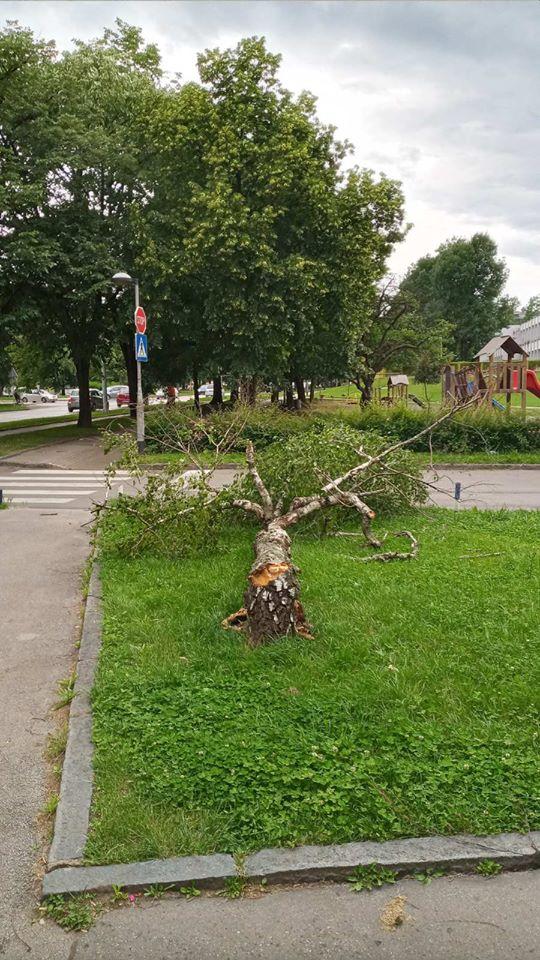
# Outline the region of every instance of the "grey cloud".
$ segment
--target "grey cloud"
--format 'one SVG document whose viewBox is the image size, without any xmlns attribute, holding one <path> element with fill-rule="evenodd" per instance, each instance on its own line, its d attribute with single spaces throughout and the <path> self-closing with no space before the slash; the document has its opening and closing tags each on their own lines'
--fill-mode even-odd
<svg viewBox="0 0 540 960">
<path fill-rule="evenodd" d="M 57 38 L 62 49 L 74 35 L 89 40 L 118 17 L 141 26 L 148 37 L 161 45 L 166 67 L 190 78 L 195 75 L 195 53 L 205 47 L 234 43 L 245 35 L 266 35 L 270 49 L 283 53 L 283 78 L 288 86 L 309 88 L 318 96 L 324 120 L 338 124 L 338 136 L 354 142 L 356 162 L 402 179 L 410 218 L 414 221 L 417 208 L 425 219 L 431 209 L 438 231 L 447 223 L 447 236 L 461 232 L 464 223 L 492 230 L 504 254 L 529 258 L 531 283 L 535 283 L 540 200 L 538 171 L 540 164 L 540 5 L 534 0 L 443 0 L 371 2 L 331 2 L 299 0 L 201 0 L 194 2 L 123 2 L 95 0 L 63 2 L 4 0 L 0 12 Z M 414 229 L 405 243 L 412 256 L 417 255 Z M 427 234 L 425 222 L 417 224 L 419 233 Z"/>
</svg>

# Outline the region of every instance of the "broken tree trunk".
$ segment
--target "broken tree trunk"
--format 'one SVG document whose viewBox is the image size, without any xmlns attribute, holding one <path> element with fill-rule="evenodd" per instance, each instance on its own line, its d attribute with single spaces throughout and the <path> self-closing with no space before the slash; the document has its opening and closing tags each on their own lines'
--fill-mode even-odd
<svg viewBox="0 0 540 960">
<path fill-rule="evenodd" d="M 291 541 L 285 530 L 278 525 L 270 524 L 267 530 L 260 531 L 256 538 L 254 546 L 255 560 L 248 577 L 249 584 L 244 597 L 249 642 L 251 646 L 257 646 L 268 640 L 293 633 L 307 636 L 309 630 L 302 606 L 299 600 L 300 588 L 296 567 L 292 563 L 290 551 Z"/>
</svg>

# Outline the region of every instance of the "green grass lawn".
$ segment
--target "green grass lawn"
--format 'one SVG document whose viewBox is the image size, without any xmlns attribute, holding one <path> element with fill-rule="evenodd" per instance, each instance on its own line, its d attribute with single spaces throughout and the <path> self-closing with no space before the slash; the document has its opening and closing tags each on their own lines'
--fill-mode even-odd
<svg viewBox="0 0 540 960">
<path fill-rule="evenodd" d="M 54 429 L 39 430 L 6 436 L 0 435 L 0 458 L 7 456 L 29 449 L 58 442 L 60 440 L 79 439 L 83 437 L 96 436 L 103 430 L 112 426 L 109 420 L 101 424 L 98 423 L 88 428 L 80 428 L 75 424 Z M 118 421 L 118 425 L 125 424 L 126 417 Z"/>
<path fill-rule="evenodd" d="M 269 846 L 472 832 L 539 829 L 538 598 L 540 591 L 540 515 L 533 513 L 455 513 L 432 509 L 391 519 L 390 530 L 408 527 L 422 543 L 418 562 L 361 565 L 349 557 L 366 554 L 359 542 L 295 534 L 294 556 L 302 570 L 303 602 L 315 629 L 315 640 L 286 639 L 252 651 L 237 633 L 221 630 L 221 619 L 239 607 L 252 554 L 253 529 L 233 528 L 204 555 L 181 560 L 153 555 L 117 556 L 110 538 L 103 541 L 104 643 L 93 697 L 96 787 L 86 856 L 93 863 L 221 851 L 241 852 Z M 477 551 L 502 555 L 478 559 L 460 559 Z"/>
<path fill-rule="evenodd" d="M 76 423 L 78 418 L 78 411 L 61 417 L 57 416 L 26 418 L 0 423 L 0 432 L 12 430 L 51 425 L 58 425 L 62 423 L 71 422 Z M 124 417 L 128 415 L 124 410 L 114 408 L 108 412 L 100 411 L 95 411 L 92 415 L 93 420 L 105 418 L 118 417 Z M 19 410 L 22 408 L 14 408 Z"/>
<path fill-rule="evenodd" d="M 433 384 L 425 384 L 416 382 L 413 376 L 409 380 L 409 392 L 414 394 L 427 405 L 437 407 L 441 402 L 442 390 L 440 381 Z M 354 384 L 345 383 L 340 386 L 316 390 L 316 397 L 333 400 L 347 400 L 358 403 L 360 395 Z M 527 416 L 540 416 L 540 399 L 528 391 L 527 396 Z M 513 410 L 519 411 L 521 404 L 521 395 L 513 392 L 511 400 Z M 386 388 L 387 376 L 377 376 L 374 384 L 375 388 L 380 387 Z M 499 402 L 505 403 L 505 398 L 502 394 L 497 396 Z M 386 394 L 385 388 L 382 395 Z"/>
</svg>

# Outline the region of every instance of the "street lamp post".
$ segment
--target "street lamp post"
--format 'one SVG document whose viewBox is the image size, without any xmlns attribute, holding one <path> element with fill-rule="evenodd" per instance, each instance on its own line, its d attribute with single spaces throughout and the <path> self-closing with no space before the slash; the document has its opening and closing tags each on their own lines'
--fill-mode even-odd
<svg viewBox="0 0 540 960">
<path fill-rule="evenodd" d="M 144 453 L 145 445 L 144 402 L 142 388 L 142 366 L 140 361 L 136 359 L 137 383 L 136 422 L 136 427 L 137 449 L 140 454 Z M 134 286 L 134 293 L 135 313 L 140 306 L 139 291 L 139 280 L 124 272 L 118 272 L 113 277 L 113 283 L 118 286 Z"/>
</svg>

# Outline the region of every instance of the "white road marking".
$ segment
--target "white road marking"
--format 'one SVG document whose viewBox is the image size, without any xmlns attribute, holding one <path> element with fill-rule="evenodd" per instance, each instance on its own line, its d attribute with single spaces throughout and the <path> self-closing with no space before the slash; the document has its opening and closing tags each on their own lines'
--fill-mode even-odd
<svg viewBox="0 0 540 960">
<path fill-rule="evenodd" d="M 11 503 L 15 503 L 19 502 L 21 503 L 44 504 L 48 505 L 59 504 L 65 504 L 70 503 L 72 498 L 49 498 L 23 497 L 7 495 L 6 498 L 6 502 Z"/>
<path fill-rule="evenodd" d="M 50 470 L 42 468 L 20 468 L 8 474 L 0 474 L 0 486 L 5 501 L 16 505 L 25 504 L 39 504 L 64 505 L 83 497 L 89 498 L 104 492 L 108 496 L 107 475 L 106 470 Z M 129 475 L 128 471 L 122 471 L 110 482 L 116 488 Z"/>
</svg>

